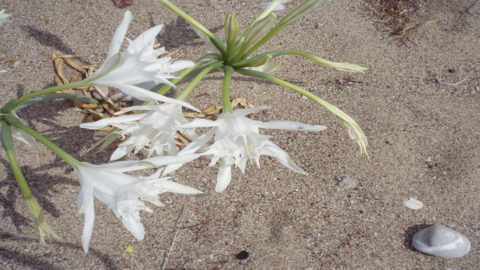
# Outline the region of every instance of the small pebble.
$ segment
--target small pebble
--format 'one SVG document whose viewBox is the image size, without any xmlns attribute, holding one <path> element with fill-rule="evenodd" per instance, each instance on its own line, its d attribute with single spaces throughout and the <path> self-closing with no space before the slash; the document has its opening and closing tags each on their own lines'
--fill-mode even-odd
<svg viewBox="0 0 480 270">
<path fill-rule="evenodd" d="M 435 225 L 418 231 L 414 236 L 412 241 L 413 245 L 418 251 L 434 256 L 442 258 L 456 258 L 464 256 L 470 251 L 471 245 L 470 241 L 463 235 L 451 229 L 441 225 Z"/>
<path fill-rule="evenodd" d="M 134 252 L 133 251 L 133 246 L 128 246 L 125 250 L 125 252 L 130 253 Z"/>
<path fill-rule="evenodd" d="M 242 251 L 236 255 L 237 259 L 242 260 L 244 260 L 248 258 L 249 257 L 249 253 L 246 251 Z"/>
<path fill-rule="evenodd" d="M 411 198 L 402 202 L 408 208 L 415 210 L 421 209 L 423 207 L 423 203 L 422 202 L 417 200 L 413 198 Z"/>
</svg>

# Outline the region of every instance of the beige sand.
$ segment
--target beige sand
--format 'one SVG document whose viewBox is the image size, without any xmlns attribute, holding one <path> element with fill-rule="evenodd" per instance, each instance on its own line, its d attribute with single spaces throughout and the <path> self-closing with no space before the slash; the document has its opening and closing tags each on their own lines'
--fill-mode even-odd
<svg viewBox="0 0 480 270">
<path fill-rule="evenodd" d="M 305 51 L 333 61 L 355 63 L 371 68 L 364 74 L 349 74 L 319 66 L 298 57 L 289 56 L 276 59 L 287 65 L 275 75 L 309 90 L 342 109 L 356 120 L 368 136 L 370 159 L 361 155 L 340 121 L 319 106 L 280 86 L 236 75 L 232 90 L 233 97 L 247 97 L 253 105 L 270 105 L 272 109 L 257 113 L 253 118 L 264 121 L 287 120 L 326 125 L 329 129 L 321 134 L 266 130 L 272 141 L 289 153 L 294 161 L 307 172 L 306 176 L 290 172 L 272 158 L 261 158 L 261 170 L 250 164 L 243 176 L 239 170 L 234 170 L 232 182 L 226 192 L 214 193 L 217 166 L 209 169 L 207 158 L 202 158 L 186 165 L 175 176 L 176 181 L 204 190 L 205 194 L 200 196 L 167 195 L 161 198 L 168 206 L 154 209 L 155 214 L 141 214 L 147 233 L 144 241 L 137 241 L 106 206 L 97 201 L 95 227 L 89 253 L 85 255 L 81 246 L 83 216 L 76 216 L 76 202 L 80 186 L 70 167 L 52 153 L 42 156 L 21 143 L 15 143 L 20 164 L 50 224 L 62 240 L 47 238 L 47 245 L 40 244 L 27 207 L 19 191 L 3 151 L 0 155 L 0 206 L 1 218 L 0 267 L 6 269 L 160 269 L 171 247 L 166 269 L 352 269 L 356 268 L 391 269 L 479 269 L 480 265 L 479 135 L 480 3 L 462 14 L 463 9 L 475 1 L 442 1 L 422 6 L 416 17 L 419 23 L 438 18 L 440 22 L 420 25 L 409 37 L 416 45 L 397 46 L 387 34 L 377 31 L 371 23 L 377 19 L 364 12 L 363 1 L 331 1 L 282 32 L 261 50 L 295 49 Z M 105 60 L 110 40 L 124 13 L 108 0 L 45 1 L 3 0 L 0 7 L 13 15 L 10 22 L 1 27 L 0 48 L 2 59 L 17 58 L 23 60 L 17 68 L 1 67 L 9 71 L 0 77 L 0 105 L 21 95 L 52 85 L 54 71 L 49 53 L 56 51 L 82 55 L 85 63 L 99 63 Z M 85 152 L 103 133 L 78 128 L 85 116 L 75 110 L 69 101 L 53 100 L 26 108 L 18 114 L 30 125 L 80 160 L 100 164 L 108 161 L 112 150 L 98 154 Z M 129 9 L 135 14 L 127 36 L 133 38 L 153 25 L 165 23 L 165 30 L 158 39 L 180 59 L 194 60 L 205 52 L 201 39 L 175 14 L 153 0 L 137 0 Z M 261 11 L 259 0 L 239 0 L 185 1 L 175 0 L 176 4 L 222 38 L 225 14 L 233 10 L 243 31 Z M 445 260 L 425 255 L 413 250 L 410 243 L 413 233 L 429 224 L 441 224 L 461 232 L 472 241 L 472 249 L 466 257 Z M 221 75 L 213 75 L 199 84 L 193 95 L 210 94 L 187 100 L 200 109 L 220 103 Z M 357 188 L 345 190 L 338 189 L 338 179 L 345 176 L 358 180 Z M 407 209 L 401 202 L 411 197 L 421 200 L 426 206 L 418 211 Z M 336 87 L 333 81 L 347 78 L 359 82 Z M 234 256 L 244 249 L 250 253 L 248 260 L 240 261 Z M 281 17 L 301 1 L 295 0 L 276 16 Z M 205 224 L 179 230 L 172 248 L 172 241 L 177 228 Z M 460 81 L 467 77 L 466 81 L 453 86 L 446 84 Z M 131 254 L 124 251 L 127 246 L 134 246 Z"/>
</svg>

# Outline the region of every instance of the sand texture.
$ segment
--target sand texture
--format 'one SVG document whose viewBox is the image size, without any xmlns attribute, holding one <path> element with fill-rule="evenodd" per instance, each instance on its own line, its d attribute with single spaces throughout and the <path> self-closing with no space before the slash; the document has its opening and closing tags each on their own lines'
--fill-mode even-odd
<svg viewBox="0 0 480 270">
<path fill-rule="evenodd" d="M 480 269 L 480 149 L 479 116 L 480 102 L 480 2 L 465 11 L 474 1 L 422 1 L 412 24 L 419 25 L 407 35 L 412 42 L 402 43 L 373 25 L 380 19 L 365 10 L 364 1 L 332 0 L 287 28 L 261 48 L 259 52 L 287 49 L 301 50 L 332 61 L 354 63 L 370 68 L 363 74 L 346 73 L 321 66 L 295 56 L 283 56 L 273 60 L 286 66 L 273 75 L 304 88 L 337 106 L 355 119 L 368 138 L 370 159 L 361 154 L 339 119 L 313 102 L 286 88 L 264 81 L 236 75 L 232 84 L 232 97 L 245 97 L 255 106 L 266 105 L 272 108 L 254 114 L 253 118 L 260 121 L 288 120 L 329 127 L 325 132 L 261 131 L 290 155 L 293 161 L 309 174 L 304 176 L 288 170 L 272 158 L 262 157 L 260 169 L 249 162 L 244 175 L 239 169 L 233 170 L 231 183 L 225 192 L 215 193 L 217 166 L 208 167 L 209 159 L 201 158 L 185 165 L 175 175 L 175 181 L 201 189 L 205 193 L 197 196 L 161 195 L 166 207 L 153 207 L 154 214 L 141 213 L 146 232 L 144 241 L 137 241 L 108 207 L 97 200 L 95 204 L 95 227 L 88 254 L 84 253 L 81 242 L 84 215 L 76 216 L 76 201 L 81 187 L 70 166 L 49 151 L 43 156 L 19 141 L 15 142 L 15 149 L 22 169 L 49 223 L 61 240 L 49 237 L 45 246 L 41 244 L 30 214 L 12 173 L 4 151 L 0 151 L 0 269 L 162 269 L 202 269 Z M 140 0 L 123 10 L 116 8 L 110 0 L 2 0 L 0 8 L 13 15 L 0 29 L 0 59 L 21 59 L 16 69 L 7 63 L 0 67 L 8 72 L 0 75 L 0 106 L 24 94 L 54 85 L 54 69 L 50 54 L 55 51 L 80 55 L 84 64 L 102 63 L 106 58 L 111 37 L 127 9 L 135 15 L 127 36 L 132 39 L 154 25 L 164 24 L 165 28 L 157 40 L 178 58 L 194 61 L 206 52 L 202 41 L 185 21 L 156 1 Z M 107 163 L 113 150 L 98 153 L 86 151 L 106 133 L 78 128 L 86 116 L 76 111 L 71 101 L 51 100 L 20 110 L 18 115 L 31 127 L 40 132 L 79 160 L 98 164 Z M 172 0 L 175 4 L 223 39 L 224 18 L 229 11 L 235 12 L 242 33 L 261 11 L 259 0 Z M 465 235 L 472 242 L 472 250 L 466 256 L 456 259 L 442 259 L 418 253 L 411 245 L 413 233 L 431 224 L 444 225 Z M 211 74 L 199 84 L 187 101 L 201 110 L 221 103 L 222 74 Z M 425 206 L 417 211 L 404 207 L 403 201 L 412 197 L 422 201 Z M 301 1 L 295 0 L 276 13 L 280 19 Z M 341 187 L 338 183 L 343 176 L 357 181 L 356 187 Z M 250 253 L 249 259 L 239 260 L 234 256 L 243 250 Z M 126 246 L 133 246 L 133 253 L 125 252 Z M 423 23 L 434 19 L 441 20 L 430 24 Z M 177 94 L 185 85 L 176 88 Z"/>
</svg>

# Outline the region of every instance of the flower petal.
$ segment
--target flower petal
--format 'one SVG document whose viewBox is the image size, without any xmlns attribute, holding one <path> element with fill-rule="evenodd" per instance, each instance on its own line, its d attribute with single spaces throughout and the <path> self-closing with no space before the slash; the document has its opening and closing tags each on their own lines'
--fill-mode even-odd
<svg viewBox="0 0 480 270">
<path fill-rule="evenodd" d="M 195 153 L 197 151 L 207 143 L 214 135 L 216 129 L 214 128 L 213 128 L 208 131 L 186 146 L 183 150 L 179 152 L 178 156 L 181 156 Z M 180 163 L 176 164 L 172 162 L 172 164 L 168 165 L 165 169 L 162 175 L 166 175 L 176 170 L 181 167 L 184 163 Z"/>
<path fill-rule="evenodd" d="M 150 91 L 132 85 L 124 84 L 119 84 L 114 82 L 110 82 L 107 86 L 112 86 L 118 88 L 126 94 L 132 96 L 136 97 L 143 100 L 150 101 L 158 101 L 175 104 L 181 105 L 184 107 L 200 112 L 201 111 L 187 103 L 183 101 L 178 100 L 166 97 Z"/>
<path fill-rule="evenodd" d="M 291 130 L 304 131 L 322 131 L 326 129 L 326 127 L 321 125 L 316 125 L 314 126 L 301 123 L 299 123 L 291 121 L 279 121 L 265 122 L 255 121 L 257 126 L 260 128 L 273 129 Z"/>
<path fill-rule="evenodd" d="M 180 125 L 176 125 L 172 127 L 175 129 L 186 129 L 190 128 L 209 127 L 213 127 L 220 126 L 222 122 L 223 121 L 214 121 L 203 119 L 195 119 L 194 121 Z"/>
<path fill-rule="evenodd" d="M 36 150 L 43 154 L 44 152 L 35 139 L 30 135 L 24 131 L 13 126 L 11 127 L 12 133 L 12 137 L 21 141 L 27 144 Z M 1 124 L 0 127 L 1 129 Z"/>
<path fill-rule="evenodd" d="M 120 172 L 133 171 L 143 169 L 152 168 L 169 164 L 181 163 L 185 163 L 195 159 L 202 155 L 199 154 L 186 154 L 188 155 L 168 156 L 160 156 L 139 161 L 119 161 L 97 166 L 106 170 L 107 169 L 114 172 Z"/>
<path fill-rule="evenodd" d="M 227 164 L 226 165 L 224 161 L 220 161 L 220 166 L 217 177 L 217 182 L 215 192 L 220 192 L 224 191 L 229 184 L 231 180 L 231 166 L 233 165 Z"/>
<path fill-rule="evenodd" d="M 170 192 L 176 193 L 187 194 L 195 194 L 204 193 L 201 191 L 196 189 L 189 186 L 184 185 L 171 181 L 165 180 L 155 184 L 158 187 L 160 187 Z"/>
<path fill-rule="evenodd" d="M 130 11 L 126 11 L 124 15 L 124 20 L 123 18 L 122 22 L 116 30 L 111 42 L 108 54 L 107 59 L 114 55 L 118 53 L 123 42 L 130 23 L 132 19 L 132 14 Z"/>
<path fill-rule="evenodd" d="M 296 172 L 306 174 L 303 170 L 293 163 L 287 153 L 272 143 L 269 143 L 272 145 L 266 145 L 265 147 L 268 151 L 272 157 L 273 157 L 279 162 L 286 167 Z"/>
<path fill-rule="evenodd" d="M 81 128 L 90 129 L 95 129 L 93 130 L 99 129 L 120 123 L 126 123 L 130 122 L 137 121 L 145 117 L 145 115 L 143 114 L 135 114 L 131 115 L 127 115 L 119 117 L 115 117 L 107 118 L 94 122 L 86 123 L 79 124 Z"/>
<path fill-rule="evenodd" d="M 88 202 L 88 206 L 86 208 L 84 212 L 84 226 L 82 236 L 82 245 L 85 252 L 86 254 L 88 251 L 89 247 L 89 243 L 93 232 L 95 215 L 94 210 L 94 208 L 93 195 Z"/>
<path fill-rule="evenodd" d="M 235 118 L 247 115 L 257 111 L 265 109 L 269 109 L 271 107 L 267 106 L 259 106 L 257 107 L 245 109 L 242 109 L 236 110 L 230 115 L 234 118 Z"/>
</svg>

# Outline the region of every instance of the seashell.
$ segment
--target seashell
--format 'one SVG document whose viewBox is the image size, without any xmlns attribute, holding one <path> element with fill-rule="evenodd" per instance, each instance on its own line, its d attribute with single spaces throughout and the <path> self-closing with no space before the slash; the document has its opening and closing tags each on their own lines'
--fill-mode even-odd
<svg viewBox="0 0 480 270">
<path fill-rule="evenodd" d="M 411 198 L 402 202 L 408 208 L 416 210 L 421 209 L 423 207 L 423 203 L 422 202 L 417 200 L 413 198 Z"/>
<path fill-rule="evenodd" d="M 414 246 L 418 251 L 441 258 L 455 258 L 464 256 L 470 251 L 471 245 L 470 241 L 463 235 L 451 229 L 441 225 L 434 225 L 417 232 L 414 236 L 412 241 Z"/>
</svg>

